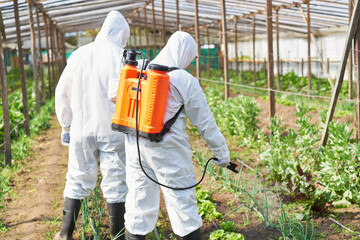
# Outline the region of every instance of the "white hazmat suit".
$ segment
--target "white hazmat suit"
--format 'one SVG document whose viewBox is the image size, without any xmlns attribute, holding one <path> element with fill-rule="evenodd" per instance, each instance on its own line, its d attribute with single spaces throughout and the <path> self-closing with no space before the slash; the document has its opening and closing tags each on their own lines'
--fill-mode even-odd
<svg viewBox="0 0 360 240">
<path fill-rule="evenodd" d="M 81 199 L 88 196 L 96 185 L 98 171 L 97 166 L 100 155 L 100 169 L 102 176 L 101 188 L 108 203 L 124 202 L 127 191 L 125 175 L 125 144 L 124 134 L 113 132 L 111 128 L 111 122 L 116 105 L 109 100 L 115 98 L 122 65 L 122 53 L 130 34 L 129 26 L 122 14 L 116 11 L 111 11 L 107 16 L 94 42 L 81 47 L 72 53 L 56 87 L 55 100 L 56 113 L 60 124 L 63 128 L 70 127 L 69 159 L 66 185 L 64 192 L 64 198 Z"/>
<path fill-rule="evenodd" d="M 173 187 L 186 187 L 196 183 L 196 178 L 192 161 L 192 157 L 189 139 L 185 131 L 187 116 L 206 141 L 218 159 L 229 159 L 229 151 L 223 135 L 219 131 L 215 121 L 207 104 L 205 95 L 202 90 L 197 79 L 184 70 L 195 58 L 197 51 L 197 45 L 193 38 L 187 33 L 178 31 L 171 36 L 166 45 L 159 54 L 150 64 L 154 63 L 179 68 L 169 73 L 170 79 L 164 119 L 164 123 L 174 116 L 183 104 L 183 109 L 175 122 L 160 142 L 152 142 L 143 138 L 139 139 L 142 164 L 146 172 L 154 179 L 166 185 Z M 146 235 L 154 229 L 159 214 L 160 192 L 160 187 L 145 176 L 139 165 L 136 141 L 136 136 L 126 135 L 127 181 L 129 190 L 126 201 L 125 227 L 131 234 L 140 235 Z M 174 233 L 182 237 L 202 227 L 202 220 L 198 213 L 195 194 L 195 188 L 178 191 L 161 187 L 169 216 Z"/>
</svg>

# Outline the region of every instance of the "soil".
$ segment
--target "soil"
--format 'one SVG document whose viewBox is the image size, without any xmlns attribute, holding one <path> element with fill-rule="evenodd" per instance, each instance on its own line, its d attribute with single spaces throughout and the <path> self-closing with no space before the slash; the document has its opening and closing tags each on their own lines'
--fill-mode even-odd
<svg viewBox="0 0 360 240">
<path fill-rule="evenodd" d="M 62 191 L 65 185 L 65 176 L 67 169 L 67 148 L 61 145 L 60 139 L 61 129 L 57 122 L 56 117 L 52 117 L 51 128 L 43 132 L 33 140 L 32 154 L 21 167 L 17 173 L 12 179 L 13 192 L 10 197 L 6 197 L 5 210 L 0 217 L 0 219 L 9 230 L 5 233 L 0 233 L 0 239 L 52 239 L 54 235 L 60 228 L 63 203 Z M 227 216 L 223 219 L 236 222 L 237 231 L 250 240 L 265 239 L 278 239 L 282 236 L 277 229 L 265 226 L 261 217 L 253 210 L 242 207 Z M 224 215 L 242 204 L 242 197 L 235 197 L 233 193 L 225 192 L 221 187 L 211 180 L 208 173 L 200 187 L 210 191 L 219 211 Z M 360 239 L 360 236 L 350 233 L 337 225 L 327 215 L 315 217 L 317 237 L 314 239 Z M 329 209 L 328 213 L 337 221 L 354 231 L 360 231 L 360 210 L 356 205 L 346 209 Z M 276 114 L 284 119 L 284 123 L 296 129 L 295 118 L 296 107 L 291 106 L 283 106 L 276 103 Z M 159 220 L 157 225 L 168 239 L 171 232 L 171 227 L 167 217 L 167 213 L 162 200 Z M 269 105 L 267 101 L 256 99 L 262 110 L 259 127 L 267 131 L 269 111 Z M 210 222 L 205 221 L 202 230 L 204 234 L 203 239 L 208 239 L 209 233 L 215 230 L 220 224 L 222 220 Z M 245 168 L 241 173 L 241 178 L 250 184 L 254 181 L 255 177 L 251 170 Z M 191 141 L 193 146 L 206 146 L 202 139 L 192 136 Z M 315 112 L 311 112 L 312 118 L 311 123 L 321 124 Z M 352 121 L 351 117 L 343 117 L 340 121 Z M 202 172 L 202 168 L 197 168 L 198 180 Z M 104 219 L 106 229 L 109 220 Z M 233 150 L 242 151 L 234 146 Z M 80 239 L 77 233 L 74 239 Z"/>
</svg>

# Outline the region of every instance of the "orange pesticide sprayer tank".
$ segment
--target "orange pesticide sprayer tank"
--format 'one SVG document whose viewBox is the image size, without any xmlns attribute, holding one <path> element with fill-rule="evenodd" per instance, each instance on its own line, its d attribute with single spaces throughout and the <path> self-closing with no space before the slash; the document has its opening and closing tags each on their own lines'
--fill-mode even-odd
<svg viewBox="0 0 360 240">
<path fill-rule="evenodd" d="M 153 141 L 160 141 L 161 137 L 159 135 L 163 128 L 163 121 L 169 83 L 169 77 L 167 73 L 169 69 L 167 66 L 153 64 L 149 64 L 149 71 L 143 71 L 140 80 L 138 99 L 138 124 L 139 136 L 145 137 Z M 127 54 L 125 64 L 121 70 L 118 92 L 114 116 L 112 119 L 112 130 L 134 135 L 136 134 L 136 101 L 137 89 L 139 78 L 139 74 L 141 74 L 141 70 L 137 68 L 136 54 L 137 54 L 135 50 L 127 50 Z"/>
</svg>

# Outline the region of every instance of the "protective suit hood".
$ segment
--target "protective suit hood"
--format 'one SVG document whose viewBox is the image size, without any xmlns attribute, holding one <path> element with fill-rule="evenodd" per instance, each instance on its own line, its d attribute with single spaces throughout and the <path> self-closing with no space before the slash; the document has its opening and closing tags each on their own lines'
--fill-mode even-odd
<svg viewBox="0 0 360 240">
<path fill-rule="evenodd" d="M 95 40 L 95 42 L 103 41 L 105 40 L 110 41 L 117 45 L 121 47 L 125 47 L 127 41 L 130 35 L 130 29 L 128 24 L 126 20 L 120 12 L 116 11 L 112 11 L 110 12 L 109 12 Z"/>
<path fill-rule="evenodd" d="M 164 65 L 171 67 L 176 67 L 181 69 L 185 69 L 194 59 L 196 56 L 198 47 L 195 41 L 191 35 L 185 32 L 178 31 L 171 35 L 166 45 L 151 63 L 154 63 Z"/>
</svg>

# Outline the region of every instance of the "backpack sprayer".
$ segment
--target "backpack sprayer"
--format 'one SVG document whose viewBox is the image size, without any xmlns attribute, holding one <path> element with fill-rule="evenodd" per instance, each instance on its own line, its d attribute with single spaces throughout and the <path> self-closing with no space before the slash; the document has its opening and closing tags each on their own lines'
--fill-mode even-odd
<svg viewBox="0 0 360 240">
<path fill-rule="evenodd" d="M 125 64 L 121 70 L 118 92 L 114 116 L 112 120 L 112 130 L 136 136 L 137 147 L 140 167 L 146 176 L 151 180 L 161 186 L 174 190 L 184 190 L 192 188 L 201 183 L 205 175 L 208 164 L 211 160 L 217 160 L 217 158 L 210 158 L 207 162 L 202 176 L 198 183 L 187 187 L 177 188 L 165 185 L 150 177 L 143 168 L 141 160 L 139 144 L 139 136 L 143 137 L 155 142 L 160 142 L 162 138 L 169 130 L 184 107 L 182 105 L 178 112 L 169 120 L 163 124 L 169 81 L 169 77 L 168 72 L 175 69 L 170 69 L 166 66 L 157 64 L 149 64 L 149 71 L 144 71 L 146 61 L 143 61 L 141 69 L 137 68 L 138 63 L 136 60 L 137 55 L 141 55 L 144 60 L 144 53 L 131 49 L 123 51 L 123 61 Z M 227 168 L 238 174 L 237 164 L 230 162 Z"/>
</svg>

